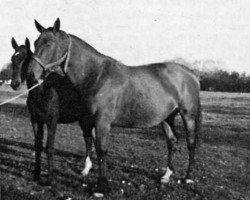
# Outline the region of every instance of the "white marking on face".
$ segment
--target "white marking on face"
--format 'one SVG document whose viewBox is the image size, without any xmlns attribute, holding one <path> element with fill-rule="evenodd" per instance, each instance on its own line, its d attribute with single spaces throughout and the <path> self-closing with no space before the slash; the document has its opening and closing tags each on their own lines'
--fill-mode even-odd
<svg viewBox="0 0 250 200">
<path fill-rule="evenodd" d="M 89 172 L 92 167 L 92 163 L 89 156 L 88 156 L 85 161 L 85 166 L 82 172 L 80 173 L 84 176 L 87 176 Z"/>
<path fill-rule="evenodd" d="M 21 52 L 17 52 L 16 54 L 15 52 L 15 56 L 19 55 L 20 53 Z"/>
<path fill-rule="evenodd" d="M 164 175 L 161 179 L 161 182 L 164 183 L 169 183 L 170 179 L 170 177 L 173 173 L 173 171 L 168 168 L 170 167 L 167 167 L 166 173 Z"/>
</svg>

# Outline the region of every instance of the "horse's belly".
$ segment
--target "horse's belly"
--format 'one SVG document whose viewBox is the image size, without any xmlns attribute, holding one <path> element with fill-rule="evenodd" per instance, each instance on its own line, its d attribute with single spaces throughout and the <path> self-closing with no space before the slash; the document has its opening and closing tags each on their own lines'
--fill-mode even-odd
<svg viewBox="0 0 250 200">
<path fill-rule="evenodd" d="M 164 101 L 157 99 L 139 99 L 137 100 L 133 100 L 123 106 L 121 110 L 119 111 L 115 121 L 113 125 L 124 127 L 136 128 L 137 127 L 151 127 L 157 125 L 161 122 L 166 119 L 169 114 L 173 111 L 175 106 L 174 102 L 170 101 Z"/>
</svg>

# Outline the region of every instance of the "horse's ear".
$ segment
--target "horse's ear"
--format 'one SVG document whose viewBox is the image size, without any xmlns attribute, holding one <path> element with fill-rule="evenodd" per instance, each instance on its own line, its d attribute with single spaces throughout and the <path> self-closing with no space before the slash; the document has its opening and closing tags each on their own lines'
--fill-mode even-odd
<svg viewBox="0 0 250 200">
<path fill-rule="evenodd" d="M 59 31 L 60 29 L 60 20 L 58 17 L 54 24 L 53 29 L 54 34 L 55 33 Z"/>
<path fill-rule="evenodd" d="M 45 29 L 42 25 L 35 20 L 33 21 L 35 21 L 35 25 L 37 29 L 40 33 L 44 31 Z"/>
<path fill-rule="evenodd" d="M 13 36 L 11 40 L 12 47 L 16 50 L 16 49 L 18 46 L 18 45 L 15 39 L 14 38 Z"/>
<path fill-rule="evenodd" d="M 30 48 L 30 42 L 28 38 L 26 36 L 25 42 L 25 46 L 27 51 L 28 50 L 29 52 Z"/>
</svg>

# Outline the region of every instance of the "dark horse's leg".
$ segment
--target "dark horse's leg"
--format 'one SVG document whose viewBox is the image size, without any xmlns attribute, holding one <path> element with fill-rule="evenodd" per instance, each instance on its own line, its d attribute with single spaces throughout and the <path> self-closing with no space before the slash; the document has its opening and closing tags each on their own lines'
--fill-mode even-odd
<svg viewBox="0 0 250 200">
<path fill-rule="evenodd" d="M 177 140 L 174 134 L 172 129 L 168 123 L 164 121 L 162 123 L 162 127 L 163 131 L 165 134 L 167 142 L 168 150 L 168 165 L 167 170 L 163 177 L 161 179 L 161 183 L 168 183 L 170 179 L 171 174 L 174 172 L 173 163 L 172 165 L 172 160 L 173 154 L 175 150 L 175 148 L 174 146 Z"/>
<path fill-rule="evenodd" d="M 35 141 L 35 162 L 34 179 L 35 181 L 39 181 L 40 180 L 41 162 L 41 155 L 43 147 L 43 133 L 44 135 L 43 128 L 43 123 L 39 122 L 38 123 L 33 121 L 32 122 L 32 126 L 34 131 Z"/>
<path fill-rule="evenodd" d="M 195 151 L 198 140 L 198 137 L 200 133 L 201 120 L 201 116 L 200 105 L 198 105 L 198 108 L 194 111 L 189 111 L 185 110 L 184 112 L 182 111 L 180 111 L 181 116 L 183 120 L 185 128 L 186 128 L 186 137 L 187 145 L 189 152 L 189 163 L 185 179 L 183 180 L 186 182 L 194 182 L 191 180 L 193 169 L 194 171 L 195 157 Z"/>
<path fill-rule="evenodd" d="M 95 144 L 98 162 L 99 168 L 99 173 L 98 186 L 96 190 L 96 192 L 106 193 L 109 192 L 110 189 L 108 185 L 107 176 L 107 167 L 106 158 L 108 150 L 108 143 L 111 126 L 110 125 L 110 121 L 107 119 L 110 117 L 104 116 L 97 121 L 95 126 L 96 136 Z"/>
<path fill-rule="evenodd" d="M 93 139 L 92 134 L 93 126 L 89 126 L 80 121 L 79 123 L 81 128 L 83 131 L 84 141 L 85 139 L 86 151 L 85 164 L 84 168 L 81 173 L 82 173 L 83 176 L 87 176 L 89 172 L 92 167 L 92 160 L 91 162 L 92 154 L 92 149 Z"/>
<path fill-rule="evenodd" d="M 55 136 L 57 124 L 57 118 L 53 118 L 49 123 L 47 123 L 48 132 L 47 143 L 47 151 L 48 169 L 48 180 L 47 184 L 51 184 L 53 180 L 53 169 L 54 167 L 53 162 L 54 148 Z"/>
<path fill-rule="evenodd" d="M 175 118 L 176 116 L 179 112 L 180 111 L 176 108 L 168 117 L 166 120 L 166 121 L 170 127 L 173 133 L 177 140 L 178 143 L 179 140 L 179 136 L 177 132 L 176 133 L 175 124 Z"/>
</svg>

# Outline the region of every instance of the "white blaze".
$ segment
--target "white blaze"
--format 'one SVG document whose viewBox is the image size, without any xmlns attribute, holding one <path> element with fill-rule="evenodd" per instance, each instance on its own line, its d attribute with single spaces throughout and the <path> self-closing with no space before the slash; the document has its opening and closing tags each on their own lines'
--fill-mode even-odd
<svg viewBox="0 0 250 200">
<path fill-rule="evenodd" d="M 168 168 L 170 167 L 167 167 L 166 173 L 164 175 L 161 179 L 161 182 L 164 183 L 168 183 L 170 181 L 170 177 L 173 173 L 173 171 Z"/>
</svg>

